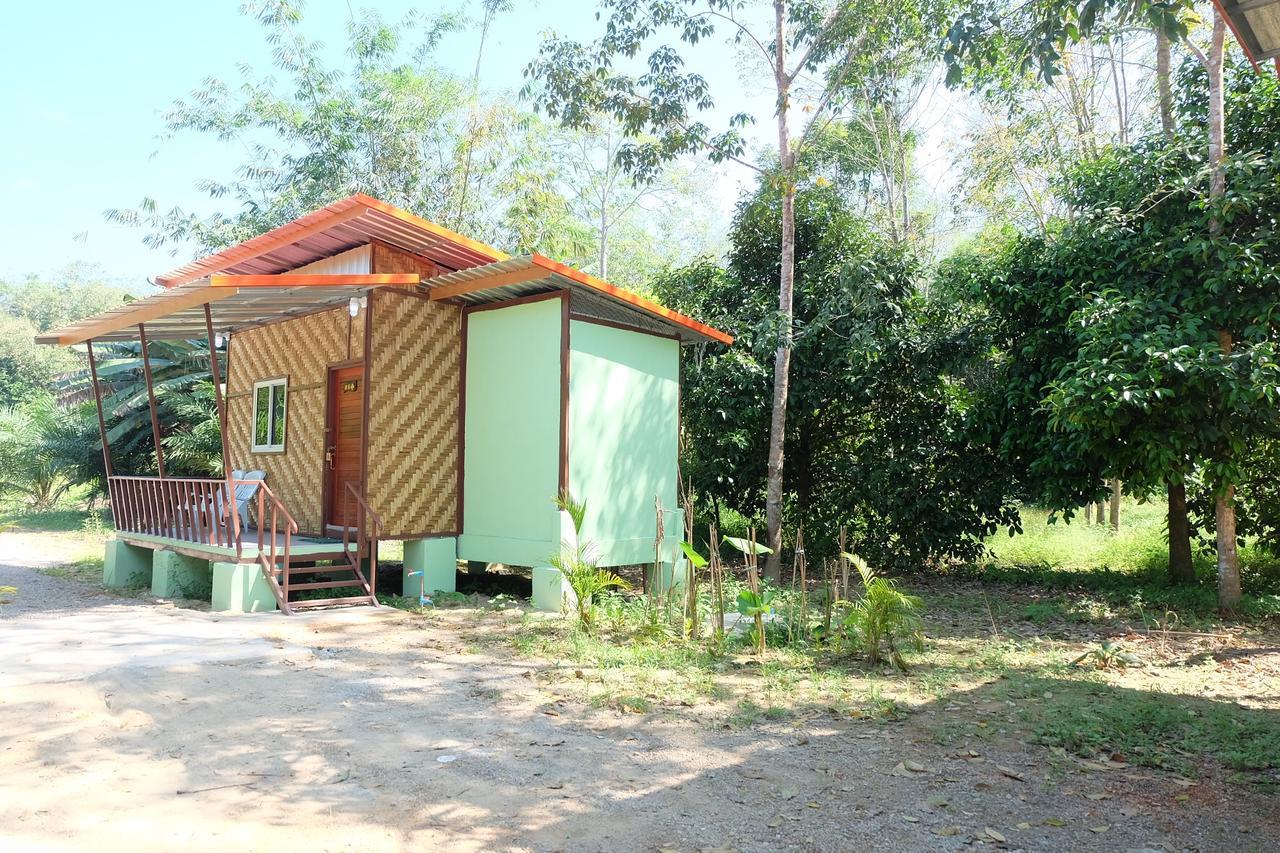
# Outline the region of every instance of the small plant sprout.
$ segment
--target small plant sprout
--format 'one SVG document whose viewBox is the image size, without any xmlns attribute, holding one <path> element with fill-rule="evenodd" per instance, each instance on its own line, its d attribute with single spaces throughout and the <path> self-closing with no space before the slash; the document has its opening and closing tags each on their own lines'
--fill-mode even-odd
<svg viewBox="0 0 1280 853">
<path fill-rule="evenodd" d="M 1123 670 L 1129 667 L 1142 667 L 1143 663 L 1137 655 L 1122 649 L 1108 640 L 1103 640 L 1100 646 L 1085 653 L 1071 661 L 1071 666 L 1080 666 L 1087 662 L 1091 662 L 1097 669 L 1114 669 Z"/>
<path fill-rule="evenodd" d="M 754 638 L 756 642 L 757 654 L 763 655 L 765 648 L 764 616 L 772 612 L 773 591 L 763 590 L 758 571 L 758 555 L 773 553 L 772 549 L 759 544 L 755 538 L 755 531 L 752 527 L 747 540 L 735 537 L 725 537 L 725 541 L 741 551 L 744 555 L 748 571 L 748 588 L 740 592 L 737 599 L 737 609 L 740 614 L 752 617 L 754 622 Z"/>
<path fill-rule="evenodd" d="M 575 499 L 566 491 L 553 499 L 556 507 L 568 514 L 574 527 L 574 542 L 563 541 L 560 550 L 549 558 L 552 567 L 559 571 L 573 591 L 580 626 L 585 631 L 592 631 L 595 599 L 600 593 L 613 588 L 628 589 L 630 584 L 613 572 L 598 566 L 598 552 L 593 542 L 583 538 L 582 534 L 586 511 L 586 503 Z"/>
<path fill-rule="evenodd" d="M 850 603 L 844 626 L 847 633 L 856 637 L 871 666 L 879 666 L 883 647 L 887 647 L 891 663 L 905 673 L 907 667 L 899 649 L 899 643 L 909 644 L 918 651 L 923 649 L 923 623 L 919 613 L 922 607 L 921 598 L 900 591 L 892 580 L 877 575 L 864 559 L 852 553 L 843 553 L 843 557 L 856 569 L 862 582 L 863 590 L 858 600 Z"/>
</svg>

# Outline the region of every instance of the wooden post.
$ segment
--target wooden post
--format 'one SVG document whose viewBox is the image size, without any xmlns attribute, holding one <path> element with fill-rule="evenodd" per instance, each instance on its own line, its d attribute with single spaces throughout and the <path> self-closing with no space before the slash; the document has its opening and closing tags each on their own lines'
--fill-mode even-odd
<svg viewBox="0 0 1280 853">
<path fill-rule="evenodd" d="M 166 476 L 163 458 L 157 408 L 155 398 L 152 371 L 149 361 L 148 346 L 144 326 L 141 322 L 138 326 L 143 364 L 148 396 L 153 438 L 156 453 L 158 472 L 161 479 Z"/>
<path fill-rule="evenodd" d="M 226 430 L 226 420 L 225 403 L 221 387 L 221 373 L 216 351 L 215 338 L 212 322 L 210 303 L 205 303 L 203 307 L 208 340 L 211 376 L 215 392 L 215 396 L 220 429 L 223 474 L 224 478 L 228 478 L 229 464 Z"/>
<path fill-rule="evenodd" d="M 86 341 L 88 358 L 97 411 L 105 473 L 109 479 L 113 474 L 112 464 L 109 451 L 101 393 L 96 368 L 96 362 L 93 350 L 92 340 Z"/>
</svg>

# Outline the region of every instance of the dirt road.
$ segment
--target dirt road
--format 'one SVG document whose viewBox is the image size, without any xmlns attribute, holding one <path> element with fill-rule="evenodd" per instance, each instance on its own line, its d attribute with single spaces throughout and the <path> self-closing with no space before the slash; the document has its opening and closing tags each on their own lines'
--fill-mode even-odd
<svg viewBox="0 0 1280 853">
<path fill-rule="evenodd" d="M 477 621 L 460 612 L 425 619 L 386 609 L 280 616 L 224 617 L 107 595 L 87 584 L 40 574 L 0 540 L 0 585 L 17 584 L 21 603 L 0 615 L 0 849 L 27 849 L 494 850 L 947 850 L 979 843 L 1011 849 L 1110 850 L 1267 848 L 1280 833 L 1275 801 L 1255 791 L 1186 784 L 1159 772 L 1048 771 L 1038 747 L 939 746 L 912 722 L 872 723 L 819 718 L 730 730 L 669 716 L 627 714 L 569 704 L 541 690 L 533 673 L 551 663 L 468 654 L 466 636 Z"/>
</svg>

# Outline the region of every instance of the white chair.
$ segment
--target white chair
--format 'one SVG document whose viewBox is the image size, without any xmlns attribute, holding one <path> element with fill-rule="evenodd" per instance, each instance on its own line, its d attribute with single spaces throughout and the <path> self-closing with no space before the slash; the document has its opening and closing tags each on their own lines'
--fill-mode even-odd
<svg viewBox="0 0 1280 853">
<path fill-rule="evenodd" d="M 259 489 L 259 482 L 245 483 L 237 482 L 234 487 L 234 499 L 236 510 L 241 520 L 240 525 L 242 531 L 251 528 L 248 510 L 250 501 L 254 498 Z M 266 477 L 266 472 L 259 470 L 250 471 L 234 470 L 230 473 L 234 481 L 264 481 Z"/>
</svg>

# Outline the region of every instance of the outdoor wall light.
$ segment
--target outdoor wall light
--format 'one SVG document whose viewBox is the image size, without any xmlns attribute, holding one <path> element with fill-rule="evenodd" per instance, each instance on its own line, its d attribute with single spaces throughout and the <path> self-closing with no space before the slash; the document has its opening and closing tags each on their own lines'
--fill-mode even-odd
<svg viewBox="0 0 1280 853">
<path fill-rule="evenodd" d="M 367 306 L 367 297 L 362 296 L 360 297 L 351 297 L 348 304 L 349 315 L 353 318 L 357 317 L 361 308 Z"/>
</svg>

